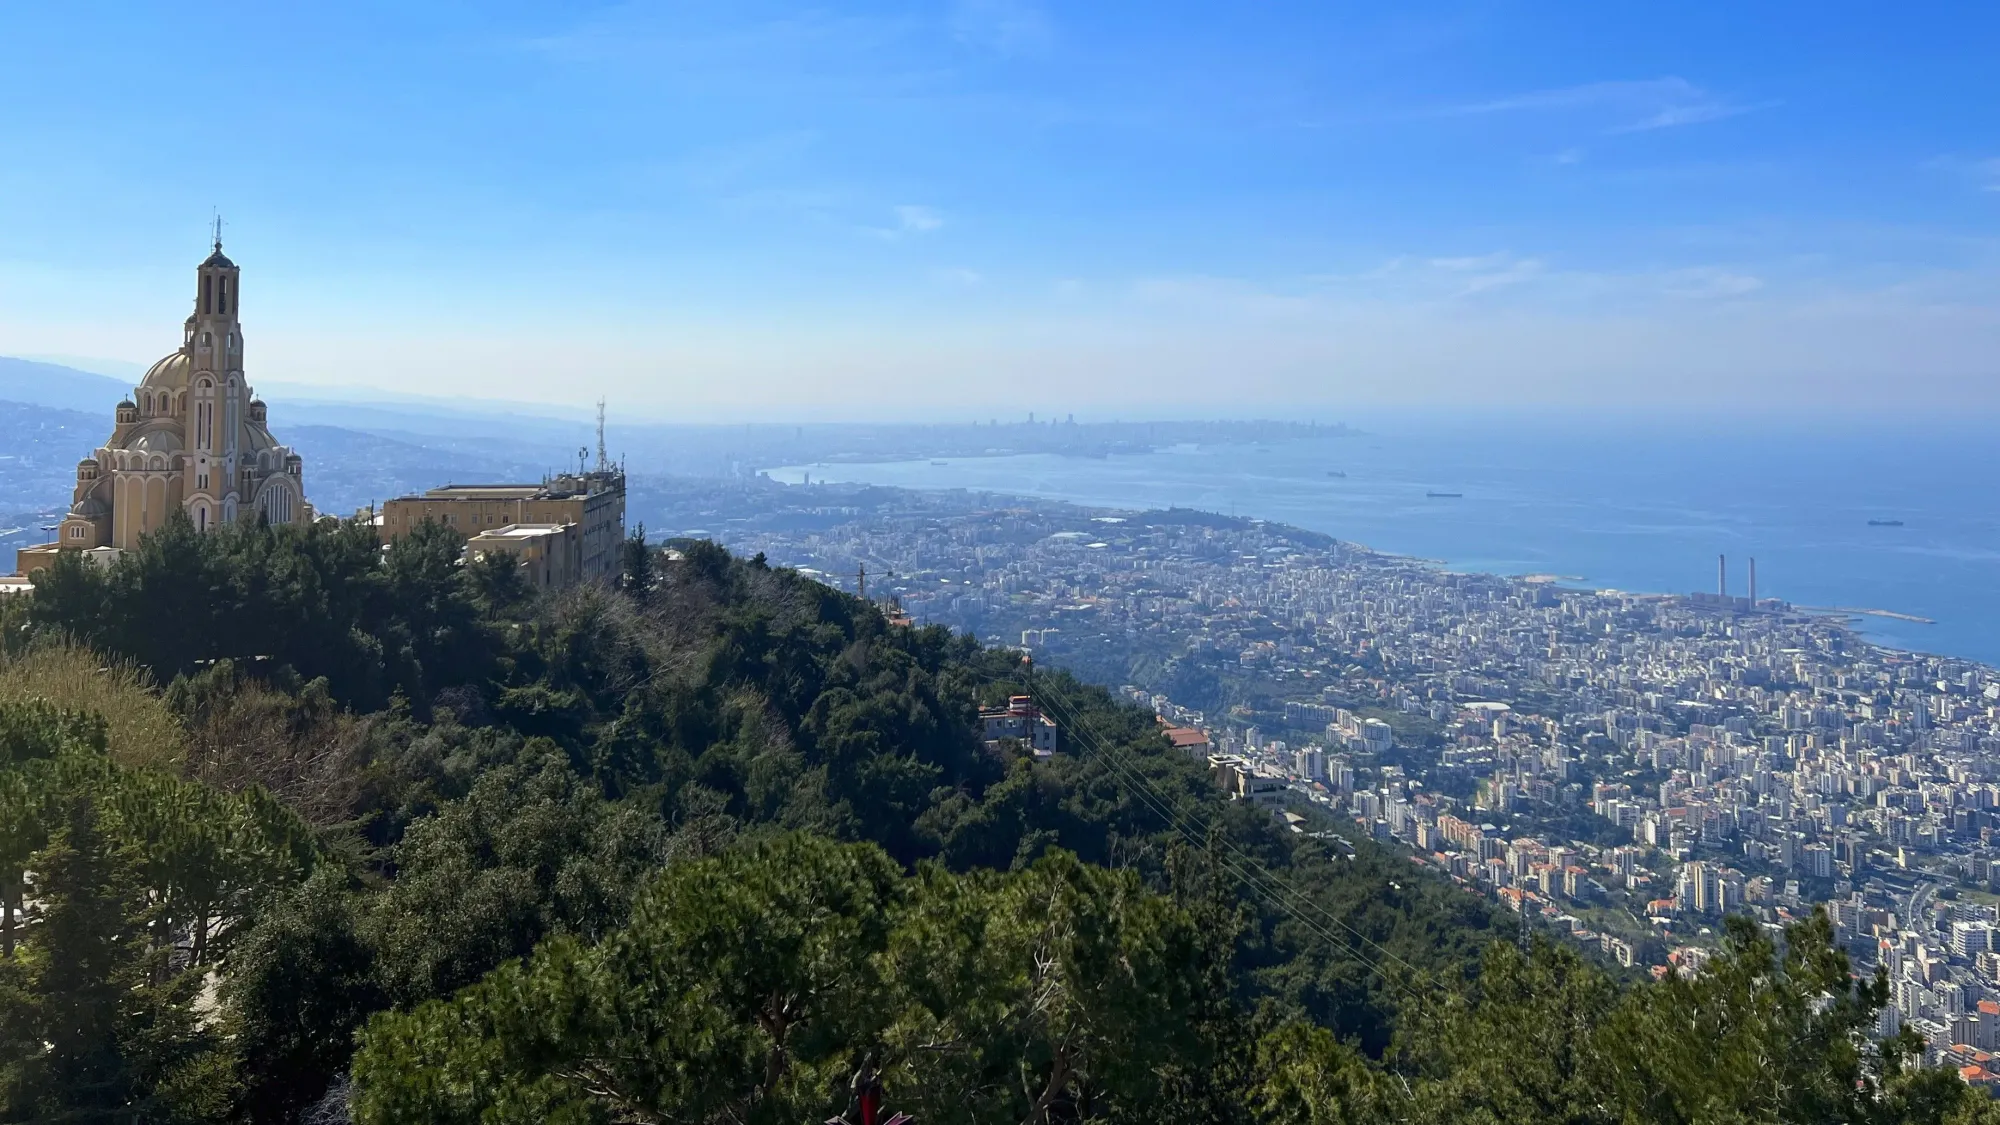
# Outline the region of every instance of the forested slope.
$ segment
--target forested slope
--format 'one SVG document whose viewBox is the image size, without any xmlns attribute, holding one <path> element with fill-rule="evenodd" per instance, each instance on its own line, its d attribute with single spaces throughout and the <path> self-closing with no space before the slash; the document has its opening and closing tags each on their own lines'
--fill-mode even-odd
<svg viewBox="0 0 2000 1125">
<path fill-rule="evenodd" d="M 1968 1120 L 1988 1107 L 1952 1074 L 1913 1067 L 1906 1042 L 1877 1046 L 1866 1033 L 1882 996 L 1809 928 L 1780 950 L 1747 928 L 1719 967 L 1696 980 L 1627 986 L 1569 952 L 1522 940 L 1510 915 L 1362 840 L 1350 859 L 1216 797 L 1200 766 L 1171 754 L 1149 716 L 1058 674 L 1036 672 L 1033 691 L 1065 724 L 1066 751 L 1047 761 L 987 750 L 977 738 L 976 707 L 1029 687 L 1019 657 L 934 629 L 892 627 L 872 604 L 702 543 L 674 561 L 630 544 L 620 588 L 534 597 L 504 564 L 459 564 L 456 536 L 432 525 L 379 553 L 366 527 L 243 528 L 205 537 L 176 522 L 105 571 L 63 564 L 0 620 L 0 1102 L 8 1121 L 820 1121 L 846 1107 L 857 1074 L 922 1121 L 1817 1121 Z"/>
</svg>

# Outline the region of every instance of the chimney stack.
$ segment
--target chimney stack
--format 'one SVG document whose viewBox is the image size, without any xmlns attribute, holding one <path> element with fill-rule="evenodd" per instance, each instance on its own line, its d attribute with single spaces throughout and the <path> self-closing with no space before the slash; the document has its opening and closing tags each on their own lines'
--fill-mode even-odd
<svg viewBox="0 0 2000 1125">
<path fill-rule="evenodd" d="M 1726 555 L 1718 554 L 1718 584 L 1717 593 L 1719 597 L 1727 597 L 1726 562 Z"/>
<path fill-rule="evenodd" d="M 1756 561 L 1754 556 L 1749 558 L 1748 565 L 1748 595 L 1751 608 L 1755 610 L 1757 603 L 1757 582 Z"/>
</svg>

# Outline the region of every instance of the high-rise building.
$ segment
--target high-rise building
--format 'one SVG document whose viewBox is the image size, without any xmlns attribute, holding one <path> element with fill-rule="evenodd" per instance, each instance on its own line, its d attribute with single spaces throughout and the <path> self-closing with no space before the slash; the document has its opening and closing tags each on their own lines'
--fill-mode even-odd
<svg viewBox="0 0 2000 1125">
<path fill-rule="evenodd" d="M 1294 752 L 1295 771 L 1299 776 L 1309 780 L 1322 781 L 1326 780 L 1326 763 L 1323 749 L 1316 746 L 1307 746 Z"/>
<path fill-rule="evenodd" d="M 1718 873 L 1706 862 L 1697 861 L 1686 864 L 1682 869 L 1677 892 L 1683 908 L 1698 914 L 1709 915 L 1720 913 L 1722 909 L 1720 898 Z"/>
<path fill-rule="evenodd" d="M 182 345 L 150 367 L 130 397 L 116 405 L 113 432 L 105 444 L 78 463 L 72 507 L 58 525 L 56 543 L 21 550 L 19 565 L 24 574 L 48 565 L 61 550 L 132 549 L 141 536 L 162 527 L 175 509 L 184 511 L 197 530 L 209 531 L 230 523 L 265 520 L 273 524 L 302 524 L 315 514 L 304 496 L 302 457 L 272 438 L 264 405 L 245 379 L 240 268 L 223 254 L 219 234 L 210 255 L 197 267 L 193 309 L 184 324 Z"/>
<path fill-rule="evenodd" d="M 1952 923 L 1951 934 L 1952 948 L 1955 955 L 1962 958 L 1972 959 L 1981 953 L 1990 953 L 1993 948 L 1993 923 L 1982 921 L 1957 921 Z"/>
</svg>

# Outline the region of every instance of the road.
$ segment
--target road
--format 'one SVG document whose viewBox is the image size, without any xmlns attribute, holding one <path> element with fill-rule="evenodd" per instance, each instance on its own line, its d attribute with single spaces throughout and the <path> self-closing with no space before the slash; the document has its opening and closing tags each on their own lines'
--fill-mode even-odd
<svg viewBox="0 0 2000 1125">
<path fill-rule="evenodd" d="M 1914 929 L 1926 926 L 1927 912 L 1941 885 L 1933 882 L 1922 882 L 1911 891 L 1905 902 L 1907 912 L 1901 921 L 1904 927 Z"/>
</svg>

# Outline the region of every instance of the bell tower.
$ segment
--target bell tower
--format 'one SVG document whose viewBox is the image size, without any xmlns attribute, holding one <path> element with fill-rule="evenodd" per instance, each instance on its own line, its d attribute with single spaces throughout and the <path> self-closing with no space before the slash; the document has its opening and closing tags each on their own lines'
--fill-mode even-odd
<svg viewBox="0 0 2000 1125">
<path fill-rule="evenodd" d="M 188 318 L 187 327 L 190 337 L 186 342 L 198 349 L 207 347 L 215 358 L 234 357 L 240 359 L 240 334 L 232 347 L 227 341 L 239 325 L 240 297 L 240 270 L 222 251 L 220 217 L 216 221 L 211 254 L 198 266 L 194 313 Z M 200 335 L 203 330 L 225 334 L 205 342 Z M 195 368 L 204 368 L 199 349 L 191 358 L 196 360 Z M 228 365 L 219 363 L 209 369 L 221 371 Z"/>
<path fill-rule="evenodd" d="M 223 523 L 233 520 L 242 501 L 238 446 L 250 396 L 243 374 L 243 339 L 240 326 L 240 269 L 222 252 L 221 217 L 216 218 L 211 254 L 198 266 L 193 314 L 186 321 L 184 349 L 189 359 L 189 406 L 186 422 L 195 488 L 191 490 L 212 500 Z"/>
</svg>

